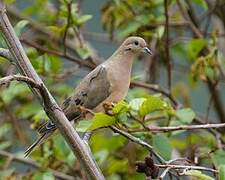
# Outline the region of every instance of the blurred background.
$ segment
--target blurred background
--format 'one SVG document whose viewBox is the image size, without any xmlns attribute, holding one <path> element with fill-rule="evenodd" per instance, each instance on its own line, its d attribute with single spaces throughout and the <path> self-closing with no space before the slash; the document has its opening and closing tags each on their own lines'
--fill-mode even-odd
<svg viewBox="0 0 225 180">
<path fill-rule="evenodd" d="M 133 35 L 140 36 L 144 38 L 154 53 L 152 57 L 142 55 L 134 62 L 131 80 L 131 87 L 126 99 L 126 105 L 132 108 L 125 114 L 117 117 L 122 130 L 136 130 L 131 134 L 148 142 L 167 160 L 182 157 L 186 158 L 196 165 L 200 165 L 218 169 L 219 165 L 225 165 L 224 136 L 224 129 L 214 130 L 210 129 L 190 131 L 160 132 L 153 132 L 145 131 L 140 123 L 133 121 L 129 114 L 136 110 L 141 112 L 142 106 L 134 107 L 143 98 L 160 97 L 160 101 L 166 102 L 171 109 L 149 110 L 143 117 L 140 112 L 134 115 L 145 120 L 143 125 L 151 127 L 190 125 L 210 123 L 225 123 L 225 13 L 225 0 L 219 0 L 128 0 L 34 0 L 5 0 L 7 7 L 7 13 L 14 28 L 21 41 L 32 64 L 55 98 L 60 104 L 69 95 L 84 76 L 97 65 L 102 62 L 112 54 L 126 37 Z M 62 138 L 59 134 L 52 138 L 35 151 L 28 159 L 24 160 L 23 155 L 24 150 L 35 140 L 38 135 L 35 130 L 42 120 L 48 119 L 39 103 L 25 84 L 15 82 L 0 87 L 0 179 L 86 179 L 86 174 Z M 145 179 L 147 174 L 137 172 L 135 163 L 144 159 L 149 153 L 146 149 L 107 129 L 103 128 L 95 131 L 90 143 L 94 156 L 107 179 Z M 18 73 L 16 67 L 4 58 L 0 58 L 0 77 Z M 75 126 L 79 132 L 85 131 L 89 125 L 84 121 Z M 208 172 L 191 176 L 198 178 L 206 176 L 216 178 L 215 174 Z M 1 35 L 1 47 L 8 48 Z M 188 178 L 187 176 L 177 176 L 178 180 Z M 173 179 L 172 174 L 164 177 Z"/>
</svg>

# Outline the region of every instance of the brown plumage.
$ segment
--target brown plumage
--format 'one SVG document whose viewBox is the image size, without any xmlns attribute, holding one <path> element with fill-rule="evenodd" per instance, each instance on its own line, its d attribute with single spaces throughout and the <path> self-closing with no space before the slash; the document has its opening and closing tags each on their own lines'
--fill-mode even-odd
<svg viewBox="0 0 225 180">
<path fill-rule="evenodd" d="M 145 40 L 139 37 L 128 37 L 122 44 L 115 52 L 111 57 L 110 57 L 103 63 L 98 66 L 85 77 L 83 79 L 74 91 L 74 94 L 70 97 L 66 99 L 62 105 L 62 108 L 68 120 L 72 121 L 72 120 L 76 121 L 80 119 L 82 115 L 79 107 L 82 106 L 86 108 L 91 109 L 95 112 L 100 112 L 104 110 L 102 105 L 105 103 L 117 102 L 123 99 L 126 95 L 128 91 L 130 83 L 130 78 L 132 66 L 133 61 L 136 56 L 142 52 L 146 52 L 151 54 L 151 51 L 147 48 Z M 29 155 L 35 147 L 39 145 L 53 133 L 56 129 L 55 124 L 49 121 L 40 126 L 38 129 L 40 136 L 25 152 L 25 156 Z"/>
</svg>

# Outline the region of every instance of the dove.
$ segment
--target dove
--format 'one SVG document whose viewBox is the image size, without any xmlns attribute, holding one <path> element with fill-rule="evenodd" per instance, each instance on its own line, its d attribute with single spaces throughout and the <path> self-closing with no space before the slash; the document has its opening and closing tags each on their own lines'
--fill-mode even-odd
<svg viewBox="0 0 225 180">
<path fill-rule="evenodd" d="M 107 103 L 115 103 L 120 101 L 124 99 L 127 94 L 129 89 L 132 66 L 134 60 L 141 52 L 152 54 L 152 51 L 148 48 L 146 43 L 144 39 L 136 36 L 132 36 L 127 38 L 121 45 L 108 59 L 98 66 L 82 79 L 78 86 L 75 89 L 73 94 L 64 101 L 61 107 L 69 121 L 73 121 L 76 122 L 82 118 L 82 114 L 81 107 L 92 110 L 94 112 L 104 112 L 104 108 L 103 105 Z M 53 122 L 49 121 L 41 125 L 38 129 L 40 135 L 38 139 L 25 151 L 25 156 L 27 156 L 33 151 L 35 147 L 41 144 L 51 135 L 52 135 L 57 128 Z"/>
</svg>

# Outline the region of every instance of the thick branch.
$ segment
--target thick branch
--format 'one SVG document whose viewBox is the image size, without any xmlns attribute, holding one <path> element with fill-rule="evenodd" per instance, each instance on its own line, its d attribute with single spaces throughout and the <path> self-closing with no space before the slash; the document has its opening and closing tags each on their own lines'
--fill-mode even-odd
<svg viewBox="0 0 225 180">
<path fill-rule="evenodd" d="M 41 96 L 39 92 L 32 88 L 32 90 L 39 99 L 51 121 L 55 123 L 59 130 L 66 140 L 69 145 L 70 145 L 71 149 L 76 156 L 84 167 L 86 169 L 87 173 L 91 179 L 104 179 L 103 175 L 95 163 L 86 145 L 83 143 L 78 134 L 71 125 L 61 109 L 56 102 L 35 71 L 28 58 L 18 38 L 15 33 L 11 24 L 6 14 L 6 10 L 2 0 L 0 2 L 0 27 L 2 32 L 9 47 L 11 53 L 14 58 L 14 62 L 16 63 L 18 68 L 22 74 L 31 78 L 38 84 L 42 84 L 43 88 L 47 93 L 49 100 L 48 104 L 44 104 Z"/>
</svg>

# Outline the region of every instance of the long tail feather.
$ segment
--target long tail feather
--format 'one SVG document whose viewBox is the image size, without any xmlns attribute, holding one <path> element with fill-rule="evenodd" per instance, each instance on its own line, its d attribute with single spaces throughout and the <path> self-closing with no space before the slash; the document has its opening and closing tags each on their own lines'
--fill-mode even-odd
<svg viewBox="0 0 225 180">
<path fill-rule="evenodd" d="M 24 157 L 27 157 L 35 148 L 41 144 L 51 135 L 53 135 L 51 134 L 55 131 L 51 132 L 50 132 L 42 134 L 32 145 L 28 147 L 26 151 L 24 153 Z"/>
</svg>

